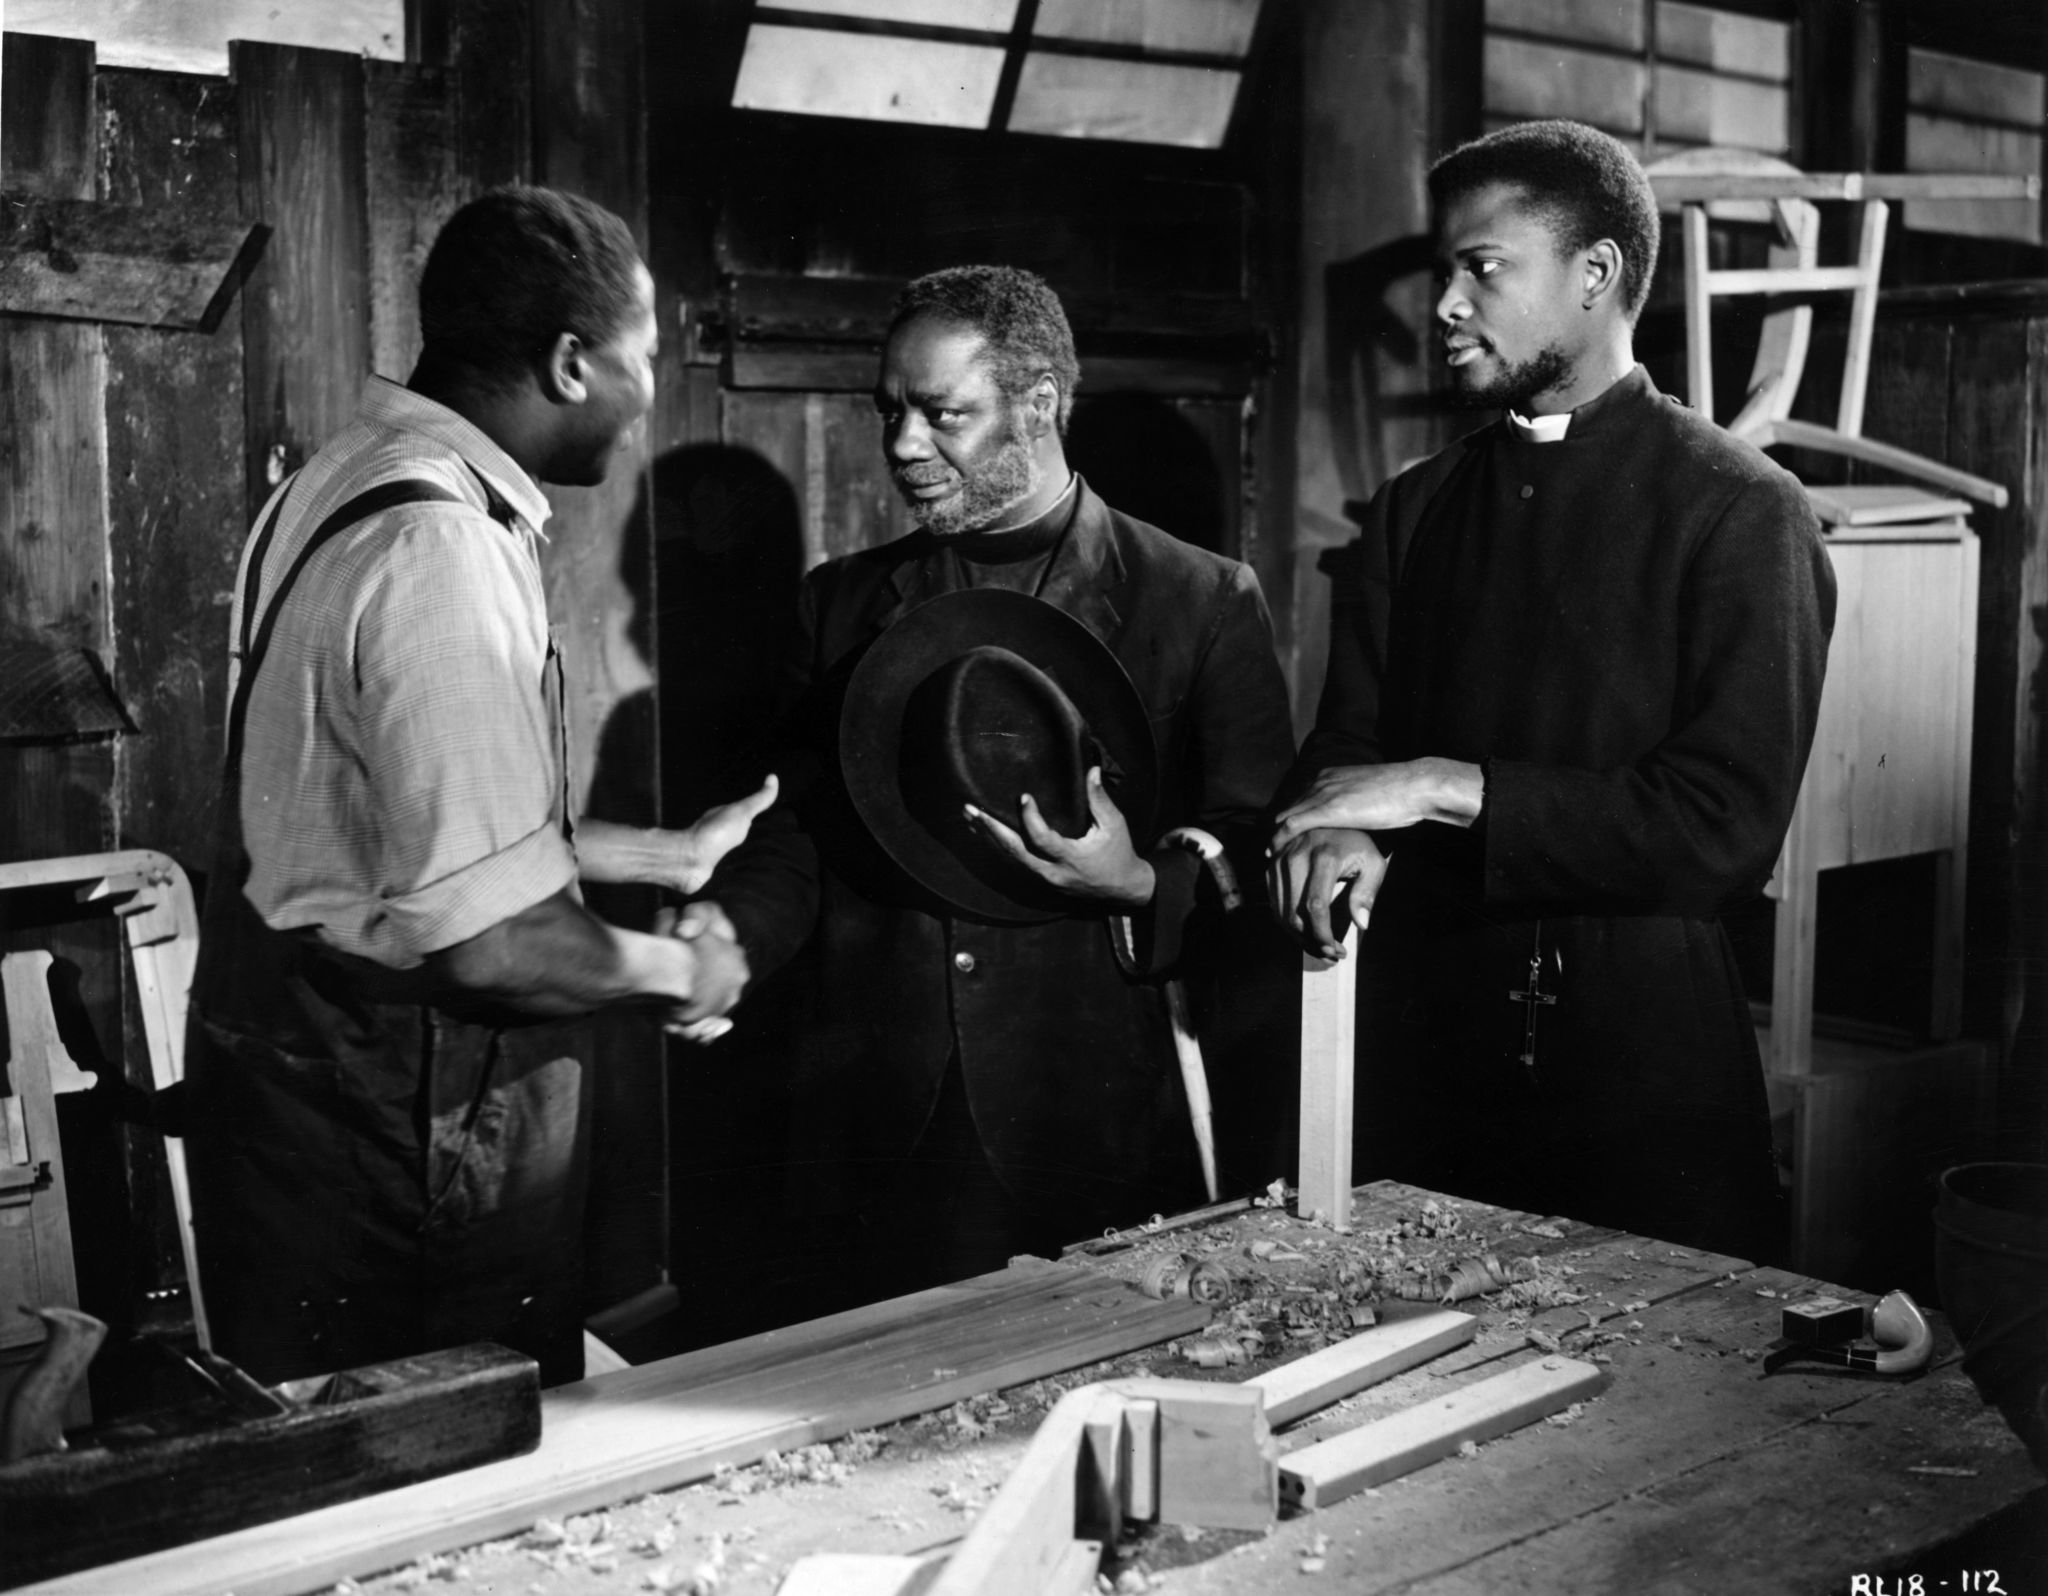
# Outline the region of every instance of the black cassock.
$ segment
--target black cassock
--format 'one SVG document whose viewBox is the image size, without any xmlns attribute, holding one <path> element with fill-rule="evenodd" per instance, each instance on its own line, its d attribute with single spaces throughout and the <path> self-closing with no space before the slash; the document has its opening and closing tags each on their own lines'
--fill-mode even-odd
<svg viewBox="0 0 2048 1596">
<path fill-rule="evenodd" d="M 1575 414 L 1564 440 L 1531 443 L 1501 420 L 1404 473 L 1380 490 L 1361 538 L 1336 564 L 1330 663 L 1318 716 L 1290 786 L 1329 766 L 1444 756 L 1483 764 L 1487 799 L 1472 831 L 1432 823 L 1381 835 L 1390 863 L 1361 948 L 1358 1169 L 1531 1210 L 1556 1213 L 1752 1258 L 1778 1252 L 1782 1228 L 1758 1046 L 1721 913 L 1764 887 L 1783 841 L 1814 730 L 1834 609 L 1834 580 L 1815 517 L 1793 476 L 1656 390 L 1640 367 Z"/>
</svg>

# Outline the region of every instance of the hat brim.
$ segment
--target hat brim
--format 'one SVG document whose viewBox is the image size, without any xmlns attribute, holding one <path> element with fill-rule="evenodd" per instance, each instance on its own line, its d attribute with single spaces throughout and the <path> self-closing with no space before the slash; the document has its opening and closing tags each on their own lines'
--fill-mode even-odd
<svg viewBox="0 0 2048 1596">
<path fill-rule="evenodd" d="M 1157 801 L 1157 753 L 1143 700 L 1115 655 L 1083 624 L 1048 603 L 1009 589 L 983 588 L 944 594 L 906 613 L 874 642 L 851 674 L 840 719 L 839 748 L 843 777 L 855 811 L 891 859 L 923 887 L 968 916 L 1008 923 L 1042 922 L 1073 911 L 1073 901 L 1012 863 L 971 833 L 966 822 L 928 822 L 902 789 L 904 722 L 912 695 L 932 674 L 969 649 L 992 644 L 1012 651 L 1049 675 L 1074 705 L 1107 754 L 1106 785 L 1139 847 L 1147 845 Z"/>
</svg>

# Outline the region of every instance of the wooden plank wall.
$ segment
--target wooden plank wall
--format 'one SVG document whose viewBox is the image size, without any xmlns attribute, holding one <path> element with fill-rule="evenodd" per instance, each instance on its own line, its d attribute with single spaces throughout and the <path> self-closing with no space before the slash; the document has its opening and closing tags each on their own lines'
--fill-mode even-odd
<svg viewBox="0 0 2048 1596">
<path fill-rule="evenodd" d="M 107 524 L 107 437 L 101 400 L 106 354 L 98 326 L 21 317 L 0 317 L 0 599 L 7 625 L 47 644 L 84 648 L 107 660 L 113 636 Z M 0 187 L 69 199 L 92 199 L 98 158 L 91 44 L 7 35 L 0 70 L 7 84 Z M 112 743 L 99 740 L 71 745 L 0 746 L 0 780 L 14 800 L 0 808 L 0 859 L 107 850 L 115 835 Z M 118 976 L 112 976 L 115 945 L 102 928 L 55 934 L 48 945 L 85 970 L 93 1026 L 108 1047 L 118 1033 Z"/>
</svg>

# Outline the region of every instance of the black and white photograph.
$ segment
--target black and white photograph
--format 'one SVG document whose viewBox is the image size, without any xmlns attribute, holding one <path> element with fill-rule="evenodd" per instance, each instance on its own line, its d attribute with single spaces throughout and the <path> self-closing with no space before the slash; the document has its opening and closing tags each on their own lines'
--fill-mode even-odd
<svg viewBox="0 0 2048 1596">
<path fill-rule="evenodd" d="M 2048 8 L 2038 0 L 0 0 L 0 1589 L 54 1596 L 1495 1596 L 2048 1596 Z"/>
</svg>

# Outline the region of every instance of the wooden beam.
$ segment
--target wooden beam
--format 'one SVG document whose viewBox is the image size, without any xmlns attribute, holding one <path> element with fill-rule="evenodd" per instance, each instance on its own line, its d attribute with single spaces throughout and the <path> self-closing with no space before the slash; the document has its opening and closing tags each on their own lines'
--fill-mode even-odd
<svg viewBox="0 0 2048 1596">
<path fill-rule="evenodd" d="M 243 215 L 270 225 L 272 235 L 243 292 L 246 473 L 250 506 L 259 506 L 278 483 L 353 419 L 369 366 L 363 76 L 362 58 L 336 52 L 236 41 L 231 44 L 240 132 L 239 175 Z"/>
<path fill-rule="evenodd" d="M 1315 1218 L 1341 1232 L 1350 1230 L 1357 982 L 1357 930 L 1349 926 L 1344 940 L 1345 958 L 1330 964 L 1307 954 L 1302 958 L 1299 1130 L 1298 1215 Z"/>
<path fill-rule="evenodd" d="M 2042 185 L 2038 175 L 1899 173 L 1715 173 L 1677 170 L 1650 175 L 1651 186 L 1661 205 L 1722 200 L 1768 200 L 1786 198 L 1853 201 L 1875 199 L 2039 199 Z"/>
<path fill-rule="evenodd" d="M 1448 1310 L 1437 1310 L 1378 1326 L 1243 1382 L 1263 1391 L 1268 1422 L 1280 1427 L 1474 1339 L 1479 1322 L 1475 1316 Z"/>
<path fill-rule="evenodd" d="M 1285 1455 L 1279 1463 L 1282 1497 L 1301 1512 L 1326 1507 L 1359 1491 L 1399 1477 L 1456 1452 L 1466 1441 L 1481 1442 L 1513 1431 L 1596 1394 L 1606 1384 L 1603 1372 L 1594 1364 L 1554 1357 L 1534 1361 Z"/>
<path fill-rule="evenodd" d="M 128 206 L 90 200 L 63 200 L 12 192 L 0 196 L 0 312 L 211 332 L 219 323 L 241 279 L 260 253 L 268 229 L 188 207 Z"/>
</svg>

